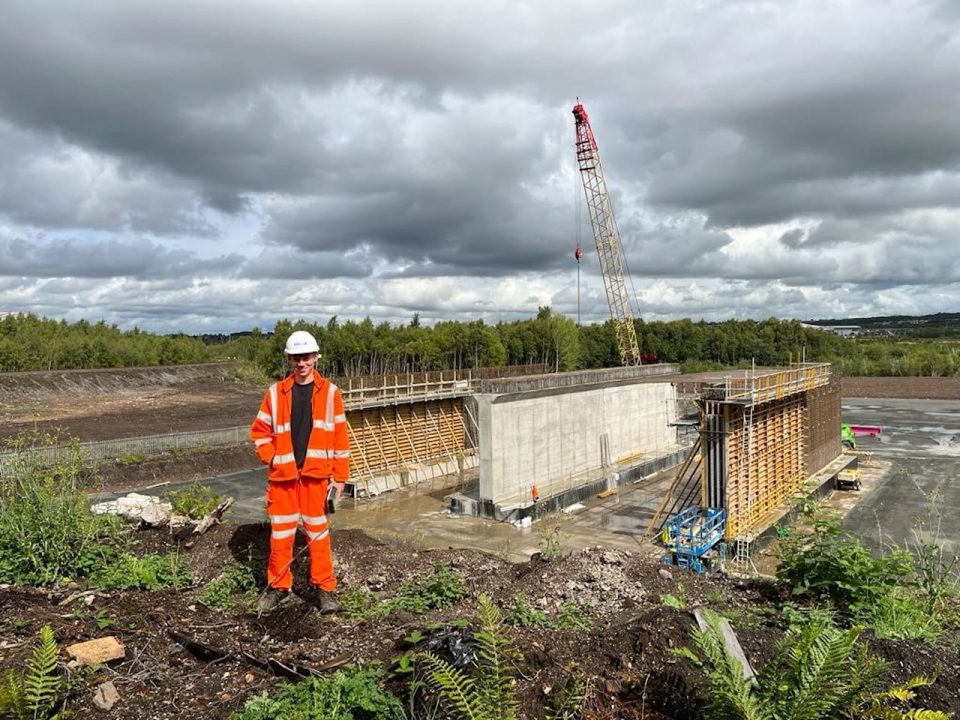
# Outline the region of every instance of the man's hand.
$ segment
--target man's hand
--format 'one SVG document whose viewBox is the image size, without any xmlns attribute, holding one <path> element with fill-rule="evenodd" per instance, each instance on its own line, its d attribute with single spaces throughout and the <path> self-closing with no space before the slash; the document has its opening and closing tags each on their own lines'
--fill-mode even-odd
<svg viewBox="0 0 960 720">
<path fill-rule="evenodd" d="M 345 482 L 339 482 L 331 478 L 331 482 L 336 489 L 336 495 L 335 497 L 338 502 L 340 500 L 345 489 Z"/>
</svg>

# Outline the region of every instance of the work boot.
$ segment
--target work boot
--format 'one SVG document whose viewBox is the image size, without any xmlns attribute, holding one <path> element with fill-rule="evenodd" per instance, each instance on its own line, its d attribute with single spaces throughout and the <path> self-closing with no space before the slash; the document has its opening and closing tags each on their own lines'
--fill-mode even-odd
<svg viewBox="0 0 960 720">
<path fill-rule="evenodd" d="M 258 613 L 260 615 L 269 613 L 276 609 L 288 596 L 290 592 L 277 589 L 273 587 L 268 587 L 260 596 L 258 600 Z"/>
<path fill-rule="evenodd" d="M 318 607 L 322 615 L 335 613 L 341 611 L 341 606 L 332 591 L 327 591 L 317 588 L 319 598 Z"/>
</svg>

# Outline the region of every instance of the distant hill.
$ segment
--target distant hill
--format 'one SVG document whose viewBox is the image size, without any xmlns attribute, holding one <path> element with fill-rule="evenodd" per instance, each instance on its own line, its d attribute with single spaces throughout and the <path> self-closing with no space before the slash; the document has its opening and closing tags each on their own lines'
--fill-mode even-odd
<svg viewBox="0 0 960 720">
<path fill-rule="evenodd" d="M 805 321 L 810 325 L 825 326 L 859 326 L 864 333 L 925 337 L 945 337 L 960 336 L 960 313 L 936 313 L 936 314 L 916 316 L 906 315 L 821 319 Z"/>
</svg>

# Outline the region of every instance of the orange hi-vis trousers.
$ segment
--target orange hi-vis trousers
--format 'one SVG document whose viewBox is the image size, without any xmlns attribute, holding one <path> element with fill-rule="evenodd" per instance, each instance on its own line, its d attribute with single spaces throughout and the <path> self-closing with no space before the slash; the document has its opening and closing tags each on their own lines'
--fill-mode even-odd
<svg viewBox="0 0 960 720">
<path fill-rule="evenodd" d="M 267 570 L 268 585 L 279 590 L 289 590 L 293 583 L 293 551 L 298 524 L 302 521 L 307 540 L 310 559 L 310 582 L 322 590 L 333 591 L 337 585 L 333 567 L 331 542 L 325 510 L 328 480 L 299 477 L 295 480 L 268 482 L 267 495 L 267 513 L 271 524 L 270 553 Z"/>
</svg>

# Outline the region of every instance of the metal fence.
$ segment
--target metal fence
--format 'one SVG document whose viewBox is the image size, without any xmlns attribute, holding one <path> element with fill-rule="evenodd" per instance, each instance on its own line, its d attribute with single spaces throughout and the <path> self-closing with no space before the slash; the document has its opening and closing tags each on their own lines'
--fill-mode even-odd
<svg viewBox="0 0 960 720">
<path fill-rule="evenodd" d="M 242 444 L 248 440 L 249 425 L 202 431 L 185 432 L 79 443 L 89 463 L 101 462 L 105 460 L 121 460 L 128 459 L 132 462 L 148 457 L 180 450 L 229 446 Z M 69 448 L 53 446 L 41 448 L 35 450 L 46 463 L 54 465 L 60 457 L 70 452 Z M 16 462 L 16 453 L 2 453 L 0 457 L 0 478 L 11 476 Z"/>
</svg>

